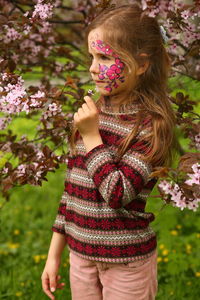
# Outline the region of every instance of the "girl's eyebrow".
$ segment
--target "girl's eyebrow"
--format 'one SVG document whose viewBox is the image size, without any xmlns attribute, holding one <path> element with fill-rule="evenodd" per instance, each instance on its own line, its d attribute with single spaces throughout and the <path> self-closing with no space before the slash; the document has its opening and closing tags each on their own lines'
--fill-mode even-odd
<svg viewBox="0 0 200 300">
<path fill-rule="evenodd" d="M 108 56 L 112 56 L 108 54 L 107 54 L 102 51 L 102 52 L 95 51 L 94 54 L 98 54 Z M 94 55 L 92 53 L 88 51 L 89 54 L 92 55 Z"/>
</svg>

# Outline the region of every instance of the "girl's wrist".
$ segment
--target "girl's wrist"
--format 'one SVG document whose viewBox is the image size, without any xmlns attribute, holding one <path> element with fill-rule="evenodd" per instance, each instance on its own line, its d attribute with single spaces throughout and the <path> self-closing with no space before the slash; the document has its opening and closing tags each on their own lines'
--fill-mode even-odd
<svg viewBox="0 0 200 300">
<path fill-rule="evenodd" d="M 89 152 L 90 151 L 97 146 L 101 144 L 103 144 L 102 138 L 101 138 L 100 134 L 96 134 L 98 135 L 88 135 L 82 136 L 83 142 L 85 146 L 86 150 L 86 152 Z"/>
</svg>

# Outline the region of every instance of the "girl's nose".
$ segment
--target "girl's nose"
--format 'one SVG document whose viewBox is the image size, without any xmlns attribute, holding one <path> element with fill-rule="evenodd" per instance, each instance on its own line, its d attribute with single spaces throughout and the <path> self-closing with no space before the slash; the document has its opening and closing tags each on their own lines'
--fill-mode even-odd
<svg viewBox="0 0 200 300">
<path fill-rule="evenodd" d="M 92 63 L 89 70 L 91 74 L 92 73 L 97 73 L 95 74 L 99 73 L 99 64 L 93 59 Z"/>
</svg>

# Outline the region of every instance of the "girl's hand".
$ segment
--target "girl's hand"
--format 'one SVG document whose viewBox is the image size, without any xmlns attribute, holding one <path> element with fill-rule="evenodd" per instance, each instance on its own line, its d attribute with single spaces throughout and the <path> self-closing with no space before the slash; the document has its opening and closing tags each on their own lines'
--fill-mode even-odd
<svg viewBox="0 0 200 300">
<path fill-rule="evenodd" d="M 94 102 L 91 97 L 85 95 L 84 100 L 87 102 L 83 104 L 81 108 L 79 108 L 77 112 L 74 115 L 74 121 L 75 125 L 78 129 L 82 137 L 85 136 L 95 136 L 99 135 L 99 120 L 98 111 L 96 106 Z"/>
<path fill-rule="evenodd" d="M 55 300 L 55 296 L 51 293 L 54 292 L 57 288 L 61 289 L 64 287 L 65 283 L 61 283 L 57 282 L 61 279 L 61 277 L 58 273 L 60 262 L 60 260 L 47 259 L 47 261 L 41 277 L 42 283 L 42 288 L 44 292 L 50 299 Z"/>
</svg>

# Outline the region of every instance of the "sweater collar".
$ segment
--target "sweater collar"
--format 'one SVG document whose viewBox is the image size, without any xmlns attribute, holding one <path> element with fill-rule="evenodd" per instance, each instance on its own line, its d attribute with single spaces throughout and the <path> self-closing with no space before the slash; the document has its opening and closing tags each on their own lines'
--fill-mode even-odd
<svg viewBox="0 0 200 300">
<path fill-rule="evenodd" d="M 110 114 L 113 115 L 119 115 L 136 114 L 140 109 L 141 111 L 141 105 L 140 105 L 134 101 L 135 102 L 128 102 L 120 105 L 119 110 L 120 111 L 115 112 L 112 107 L 109 101 L 109 97 L 105 96 L 102 96 L 100 100 L 101 106 L 100 105 L 100 110 L 104 113 Z"/>
</svg>

